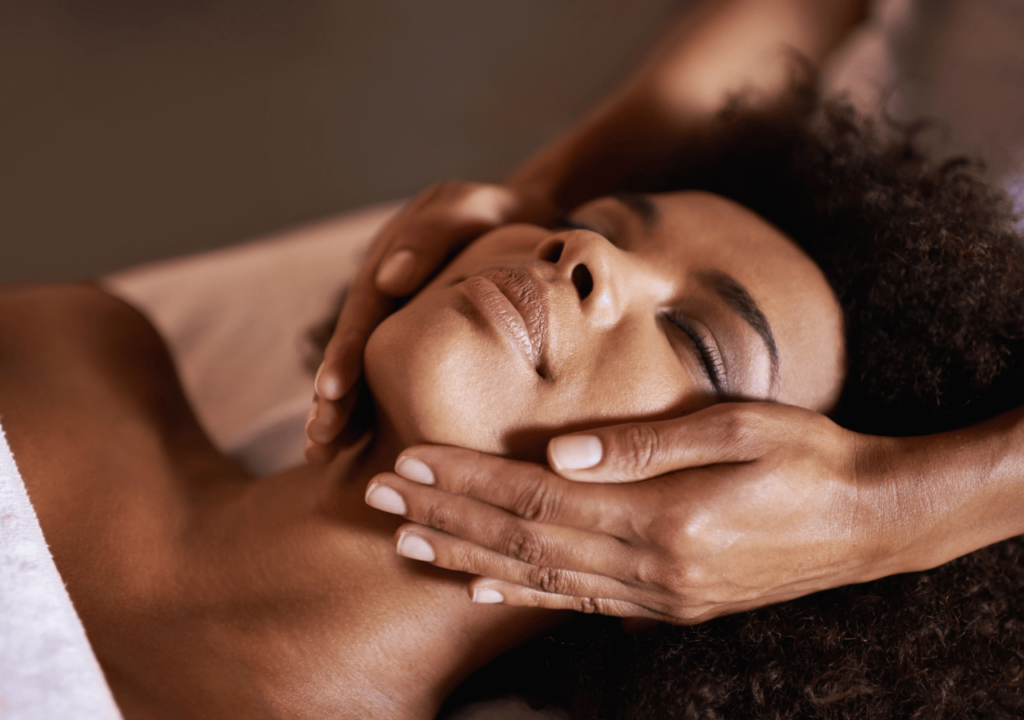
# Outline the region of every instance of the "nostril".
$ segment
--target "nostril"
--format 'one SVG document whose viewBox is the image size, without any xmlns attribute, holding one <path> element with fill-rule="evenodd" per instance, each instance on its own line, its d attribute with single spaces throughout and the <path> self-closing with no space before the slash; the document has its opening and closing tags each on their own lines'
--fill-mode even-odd
<svg viewBox="0 0 1024 720">
<path fill-rule="evenodd" d="M 577 290 L 579 297 L 581 301 L 585 300 L 593 290 L 593 278 L 588 268 L 582 264 L 578 264 L 572 271 L 571 275 L 572 281 Z"/>
<path fill-rule="evenodd" d="M 550 249 L 545 253 L 544 260 L 551 263 L 558 263 L 564 249 L 564 242 L 557 242 L 552 245 Z"/>
</svg>

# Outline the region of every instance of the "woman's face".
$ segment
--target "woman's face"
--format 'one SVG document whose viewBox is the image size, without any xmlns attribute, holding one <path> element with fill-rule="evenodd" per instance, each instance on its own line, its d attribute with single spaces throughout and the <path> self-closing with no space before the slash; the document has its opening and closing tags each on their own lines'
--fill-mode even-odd
<svg viewBox="0 0 1024 720">
<path fill-rule="evenodd" d="M 835 404 L 843 380 L 844 352 L 841 311 L 821 271 L 794 243 L 754 213 L 724 198 L 700 192 L 598 199 L 570 214 L 572 228 L 551 230 L 523 224 L 500 227 L 471 244 L 403 308 L 385 321 L 372 336 L 366 351 L 367 378 L 386 420 L 405 442 L 445 443 L 525 458 L 543 458 L 546 441 L 556 433 L 638 418 L 658 419 L 683 414 L 725 399 L 769 399 L 825 412 Z"/>
</svg>

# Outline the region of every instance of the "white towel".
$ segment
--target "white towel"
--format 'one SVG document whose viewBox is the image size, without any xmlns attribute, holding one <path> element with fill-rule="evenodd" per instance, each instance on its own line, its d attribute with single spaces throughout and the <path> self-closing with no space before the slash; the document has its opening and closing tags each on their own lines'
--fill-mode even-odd
<svg viewBox="0 0 1024 720">
<path fill-rule="evenodd" d="M 120 720 L 121 716 L 48 548 L 14 459 L 0 425 L 0 719 L 35 720 L 65 720 L 69 718 L 88 718 L 92 720 Z"/>
</svg>

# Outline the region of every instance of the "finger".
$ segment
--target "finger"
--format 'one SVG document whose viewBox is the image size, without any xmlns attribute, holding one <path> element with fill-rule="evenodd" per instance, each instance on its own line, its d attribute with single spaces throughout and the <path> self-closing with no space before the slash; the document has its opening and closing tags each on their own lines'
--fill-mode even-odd
<svg viewBox="0 0 1024 720">
<path fill-rule="evenodd" d="M 317 444 L 324 445 L 330 442 L 337 434 L 343 422 L 341 418 L 336 404 L 316 395 L 313 401 L 312 407 L 307 417 L 305 425 L 305 431 L 308 439 Z"/>
<path fill-rule="evenodd" d="M 376 290 L 368 271 L 361 271 L 360 276 L 355 279 L 349 289 L 337 323 L 336 329 L 325 349 L 324 357 L 314 383 L 317 395 L 328 400 L 336 401 L 352 389 L 362 371 L 362 357 L 368 339 L 376 327 L 393 310 L 394 302 L 391 298 L 382 295 Z"/>
<path fill-rule="evenodd" d="M 362 368 L 362 354 L 368 339 L 373 330 L 393 308 L 393 299 L 384 296 L 377 290 L 374 279 L 381 261 L 390 251 L 398 227 L 407 222 L 410 209 L 415 203 L 415 198 L 389 220 L 377 234 L 370 247 L 368 254 L 348 289 L 334 332 L 325 349 L 324 358 L 318 370 L 314 384 L 317 394 L 329 400 L 338 400 L 350 390 L 360 375 Z"/>
<path fill-rule="evenodd" d="M 366 429 L 354 412 L 365 386 L 357 385 L 338 401 L 333 402 L 315 395 L 311 410 L 307 418 L 305 431 L 307 436 L 304 454 L 309 464 L 325 464 L 334 458 L 338 451 L 355 441 L 363 434 Z"/>
<path fill-rule="evenodd" d="M 551 440 L 548 446 L 548 457 L 551 467 L 566 479 L 592 482 L 627 482 L 651 478 L 675 471 L 714 464 L 747 462 L 757 459 L 761 453 L 765 439 L 771 437 L 773 405 L 765 403 L 732 403 L 716 405 L 680 418 L 648 423 L 631 423 L 600 428 L 584 433 L 562 436 Z"/>
<path fill-rule="evenodd" d="M 540 572 L 554 575 L 561 571 L 542 569 L 549 568 L 601 575 L 638 585 L 642 583 L 635 571 L 642 563 L 634 549 L 620 540 L 599 533 L 527 521 L 498 508 L 469 498 L 448 494 L 407 481 L 396 475 L 385 473 L 375 477 L 368 486 L 366 500 L 372 507 L 399 515 L 420 524 L 446 533 L 445 539 L 467 552 L 472 548 L 517 564 L 520 572 L 513 579 L 518 582 L 526 582 Z M 479 574 L 487 568 L 466 566 L 454 568 Z"/>
<path fill-rule="evenodd" d="M 642 590 L 629 588 L 611 578 L 559 568 L 532 566 L 424 526 L 409 524 L 400 527 L 395 537 L 397 553 L 410 559 L 428 562 L 439 567 L 472 574 L 484 574 L 507 582 L 557 594 L 591 594 L 612 599 L 625 600 L 641 594 Z"/>
<path fill-rule="evenodd" d="M 477 578 L 470 583 L 469 590 L 473 602 L 487 604 L 499 603 L 510 606 L 533 607 L 557 610 L 569 610 L 590 614 L 596 613 L 604 615 L 670 621 L 670 617 L 633 602 L 585 595 L 579 596 L 549 593 L 491 578 Z"/>
<path fill-rule="evenodd" d="M 378 291 L 393 296 L 405 296 L 415 291 L 452 255 L 482 233 L 508 222 L 522 214 L 522 207 L 516 193 L 502 186 L 455 182 L 436 184 L 415 199 L 408 212 L 397 218 L 382 231 L 381 238 L 387 249 L 375 273 L 375 285 Z"/>
<path fill-rule="evenodd" d="M 421 482 L 428 474 L 438 489 L 450 495 L 463 496 L 500 508 L 526 520 L 581 529 L 626 540 L 636 539 L 635 517 L 648 510 L 653 499 L 646 488 L 632 488 L 628 498 L 621 488 L 612 486 L 584 485 L 568 482 L 541 465 L 505 459 L 465 449 L 445 446 L 416 446 L 403 451 L 396 462 L 396 472 L 410 480 Z M 444 513 L 450 498 L 443 493 L 430 495 L 431 501 L 438 505 L 432 512 Z"/>
<path fill-rule="evenodd" d="M 481 233 L 507 221 L 519 208 L 515 193 L 506 188 L 453 181 L 434 185 L 416 197 L 380 230 L 366 259 L 351 286 L 334 332 L 327 346 L 315 383 L 318 395 L 334 401 L 349 391 L 361 373 L 363 351 L 370 335 L 379 323 L 393 310 L 394 302 L 390 296 L 406 295 L 414 291 L 452 254 Z"/>
<path fill-rule="evenodd" d="M 351 388 L 336 402 L 324 398 L 318 395 L 314 396 L 313 407 L 306 421 L 305 430 L 307 438 L 316 444 L 325 445 L 330 443 L 337 438 L 351 418 L 354 409 L 361 390 L 361 385 L 357 384 Z"/>
</svg>

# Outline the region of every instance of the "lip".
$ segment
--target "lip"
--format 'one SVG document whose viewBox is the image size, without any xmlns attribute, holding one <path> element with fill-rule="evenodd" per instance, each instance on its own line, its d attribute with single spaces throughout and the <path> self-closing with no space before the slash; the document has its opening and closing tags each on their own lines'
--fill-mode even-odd
<svg viewBox="0 0 1024 720">
<path fill-rule="evenodd" d="M 466 295 L 478 310 L 534 368 L 541 376 L 546 377 L 546 364 L 544 360 L 548 321 L 548 288 L 525 268 L 509 267 L 489 269 L 464 281 L 463 285 Z"/>
</svg>

